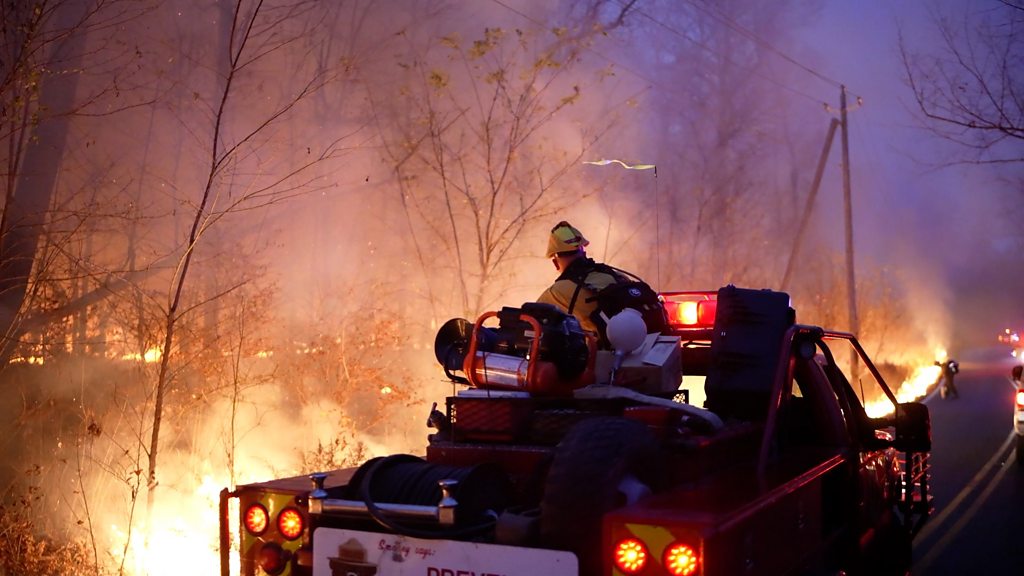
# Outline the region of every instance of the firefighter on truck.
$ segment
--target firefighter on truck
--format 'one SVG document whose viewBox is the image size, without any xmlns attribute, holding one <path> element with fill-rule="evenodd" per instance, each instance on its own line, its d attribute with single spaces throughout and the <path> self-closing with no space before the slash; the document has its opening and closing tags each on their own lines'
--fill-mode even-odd
<svg viewBox="0 0 1024 576">
<path fill-rule="evenodd" d="M 854 335 L 799 323 L 787 293 L 729 286 L 713 291 L 661 292 L 666 326 L 654 334 L 628 310 L 607 318 L 605 349 L 573 314 L 544 301 L 484 313 L 474 321 L 456 318 L 442 325 L 435 338 L 435 356 L 454 389 L 442 407 L 429 408 L 427 444 L 423 453 L 374 457 L 358 467 L 242 485 L 221 493 L 221 575 L 232 574 L 232 532 L 237 530 L 240 571 L 243 576 L 456 575 L 548 576 L 682 576 L 816 574 L 908 574 L 912 539 L 931 513 L 927 464 L 931 445 L 928 407 L 914 401 L 900 404 Z M 861 394 L 872 391 L 892 404 L 890 416 L 869 418 Z M 852 348 L 865 375 L 851 383 L 838 359 L 847 359 Z M 686 403 L 686 397 L 704 397 L 700 405 Z"/>
</svg>

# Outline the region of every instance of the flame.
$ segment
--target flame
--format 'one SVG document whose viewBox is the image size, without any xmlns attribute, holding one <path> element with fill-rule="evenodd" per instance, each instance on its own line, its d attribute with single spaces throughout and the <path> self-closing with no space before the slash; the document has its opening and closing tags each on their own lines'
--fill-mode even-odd
<svg viewBox="0 0 1024 576">
<path fill-rule="evenodd" d="M 114 543 L 108 550 L 111 557 L 124 565 L 128 574 L 154 576 L 176 576 L 181 574 L 182 566 L 187 566 L 196 573 L 213 574 L 219 572 L 218 533 L 216 527 L 220 524 L 218 519 L 220 482 L 212 476 L 208 475 L 203 477 L 191 496 L 165 489 L 163 495 L 154 505 L 152 516 L 147 523 L 137 526 L 133 531 L 127 552 L 115 543 L 129 541 L 129 536 L 124 529 L 115 524 L 109 527 Z M 232 563 L 237 574 L 239 560 L 236 551 Z"/>
<path fill-rule="evenodd" d="M 934 364 L 918 366 L 909 378 L 903 381 L 896 391 L 897 401 L 901 403 L 915 401 L 925 396 L 938 379 L 941 371 L 940 366 Z M 875 401 L 866 402 L 865 409 L 869 417 L 876 418 L 891 414 L 895 408 L 887 398 Z M 940 349 L 938 357 L 945 358 L 945 351 Z"/>
<path fill-rule="evenodd" d="M 128 353 L 121 356 L 121 360 L 132 361 L 137 361 L 141 360 L 147 363 L 154 363 L 160 360 L 162 353 L 161 348 L 153 347 L 146 350 L 143 354 L 135 353 Z"/>
</svg>

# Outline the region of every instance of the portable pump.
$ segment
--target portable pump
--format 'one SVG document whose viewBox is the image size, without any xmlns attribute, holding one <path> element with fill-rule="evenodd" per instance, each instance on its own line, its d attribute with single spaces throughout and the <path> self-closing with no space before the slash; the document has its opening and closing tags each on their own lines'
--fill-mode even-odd
<svg viewBox="0 0 1024 576">
<path fill-rule="evenodd" d="M 519 308 L 504 307 L 499 311 L 486 312 L 473 324 L 461 318 L 451 319 L 441 327 L 435 339 L 435 354 L 450 379 L 482 389 L 525 391 L 539 396 L 567 396 L 575 389 L 594 382 L 593 369 L 597 339 L 582 330 L 577 319 L 550 304 L 530 302 Z M 483 324 L 496 317 L 499 326 L 489 327 Z M 454 371 L 462 371 L 466 376 L 455 375 Z"/>
</svg>

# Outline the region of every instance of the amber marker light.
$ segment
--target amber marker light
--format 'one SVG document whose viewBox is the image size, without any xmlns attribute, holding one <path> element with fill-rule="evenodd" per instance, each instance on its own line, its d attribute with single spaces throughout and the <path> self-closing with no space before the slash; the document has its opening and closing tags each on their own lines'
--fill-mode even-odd
<svg viewBox="0 0 1024 576">
<path fill-rule="evenodd" d="M 295 540 L 301 535 L 304 527 L 304 521 L 300 512 L 294 508 L 285 508 L 279 513 L 277 523 L 279 532 L 288 540 Z"/>
<path fill-rule="evenodd" d="M 266 508 L 262 505 L 258 503 L 253 503 L 246 510 L 243 517 L 243 523 L 247 531 L 254 536 L 260 536 L 265 532 L 268 526 L 268 513 Z"/>
<path fill-rule="evenodd" d="M 628 538 L 619 542 L 615 548 L 614 555 L 614 561 L 617 568 L 627 574 L 637 574 L 647 565 L 648 555 L 646 548 L 642 542 L 634 538 Z"/>
<path fill-rule="evenodd" d="M 675 576 L 693 576 L 697 574 L 698 566 L 698 560 L 696 552 L 694 548 L 684 543 L 676 542 L 666 549 L 664 556 L 664 565 L 670 575 Z"/>
</svg>

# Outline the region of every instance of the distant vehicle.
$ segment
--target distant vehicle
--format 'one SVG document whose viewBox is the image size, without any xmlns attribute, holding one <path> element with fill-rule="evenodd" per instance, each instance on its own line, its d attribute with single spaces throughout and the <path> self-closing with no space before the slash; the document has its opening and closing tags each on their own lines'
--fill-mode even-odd
<svg viewBox="0 0 1024 576">
<path fill-rule="evenodd" d="M 1013 422 L 1016 435 L 1016 458 L 1018 465 L 1024 466 L 1024 382 L 1022 382 L 1022 372 L 1024 372 L 1024 366 L 1017 365 L 1012 370 L 1012 378 L 1016 388 L 1014 394 L 1014 415 Z"/>
<path fill-rule="evenodd" d="M 1011 349 L 1011 355 L 1017 358 L 1024 358 L 1024 345 L 1021 341 L 1020 333 L 1009 328 L 1006 328 L 997 338 L 1000 343 L 1009 346 Z"/>
<path fill-rule="evenodd" d="M 1008 328 L 1006 328 L 1003 333 L 998 336 L 998 341 L 1002 343 L 1014 345 L 1020 342 L 1020 338 L 1019 333 Z"/>
</svg>

